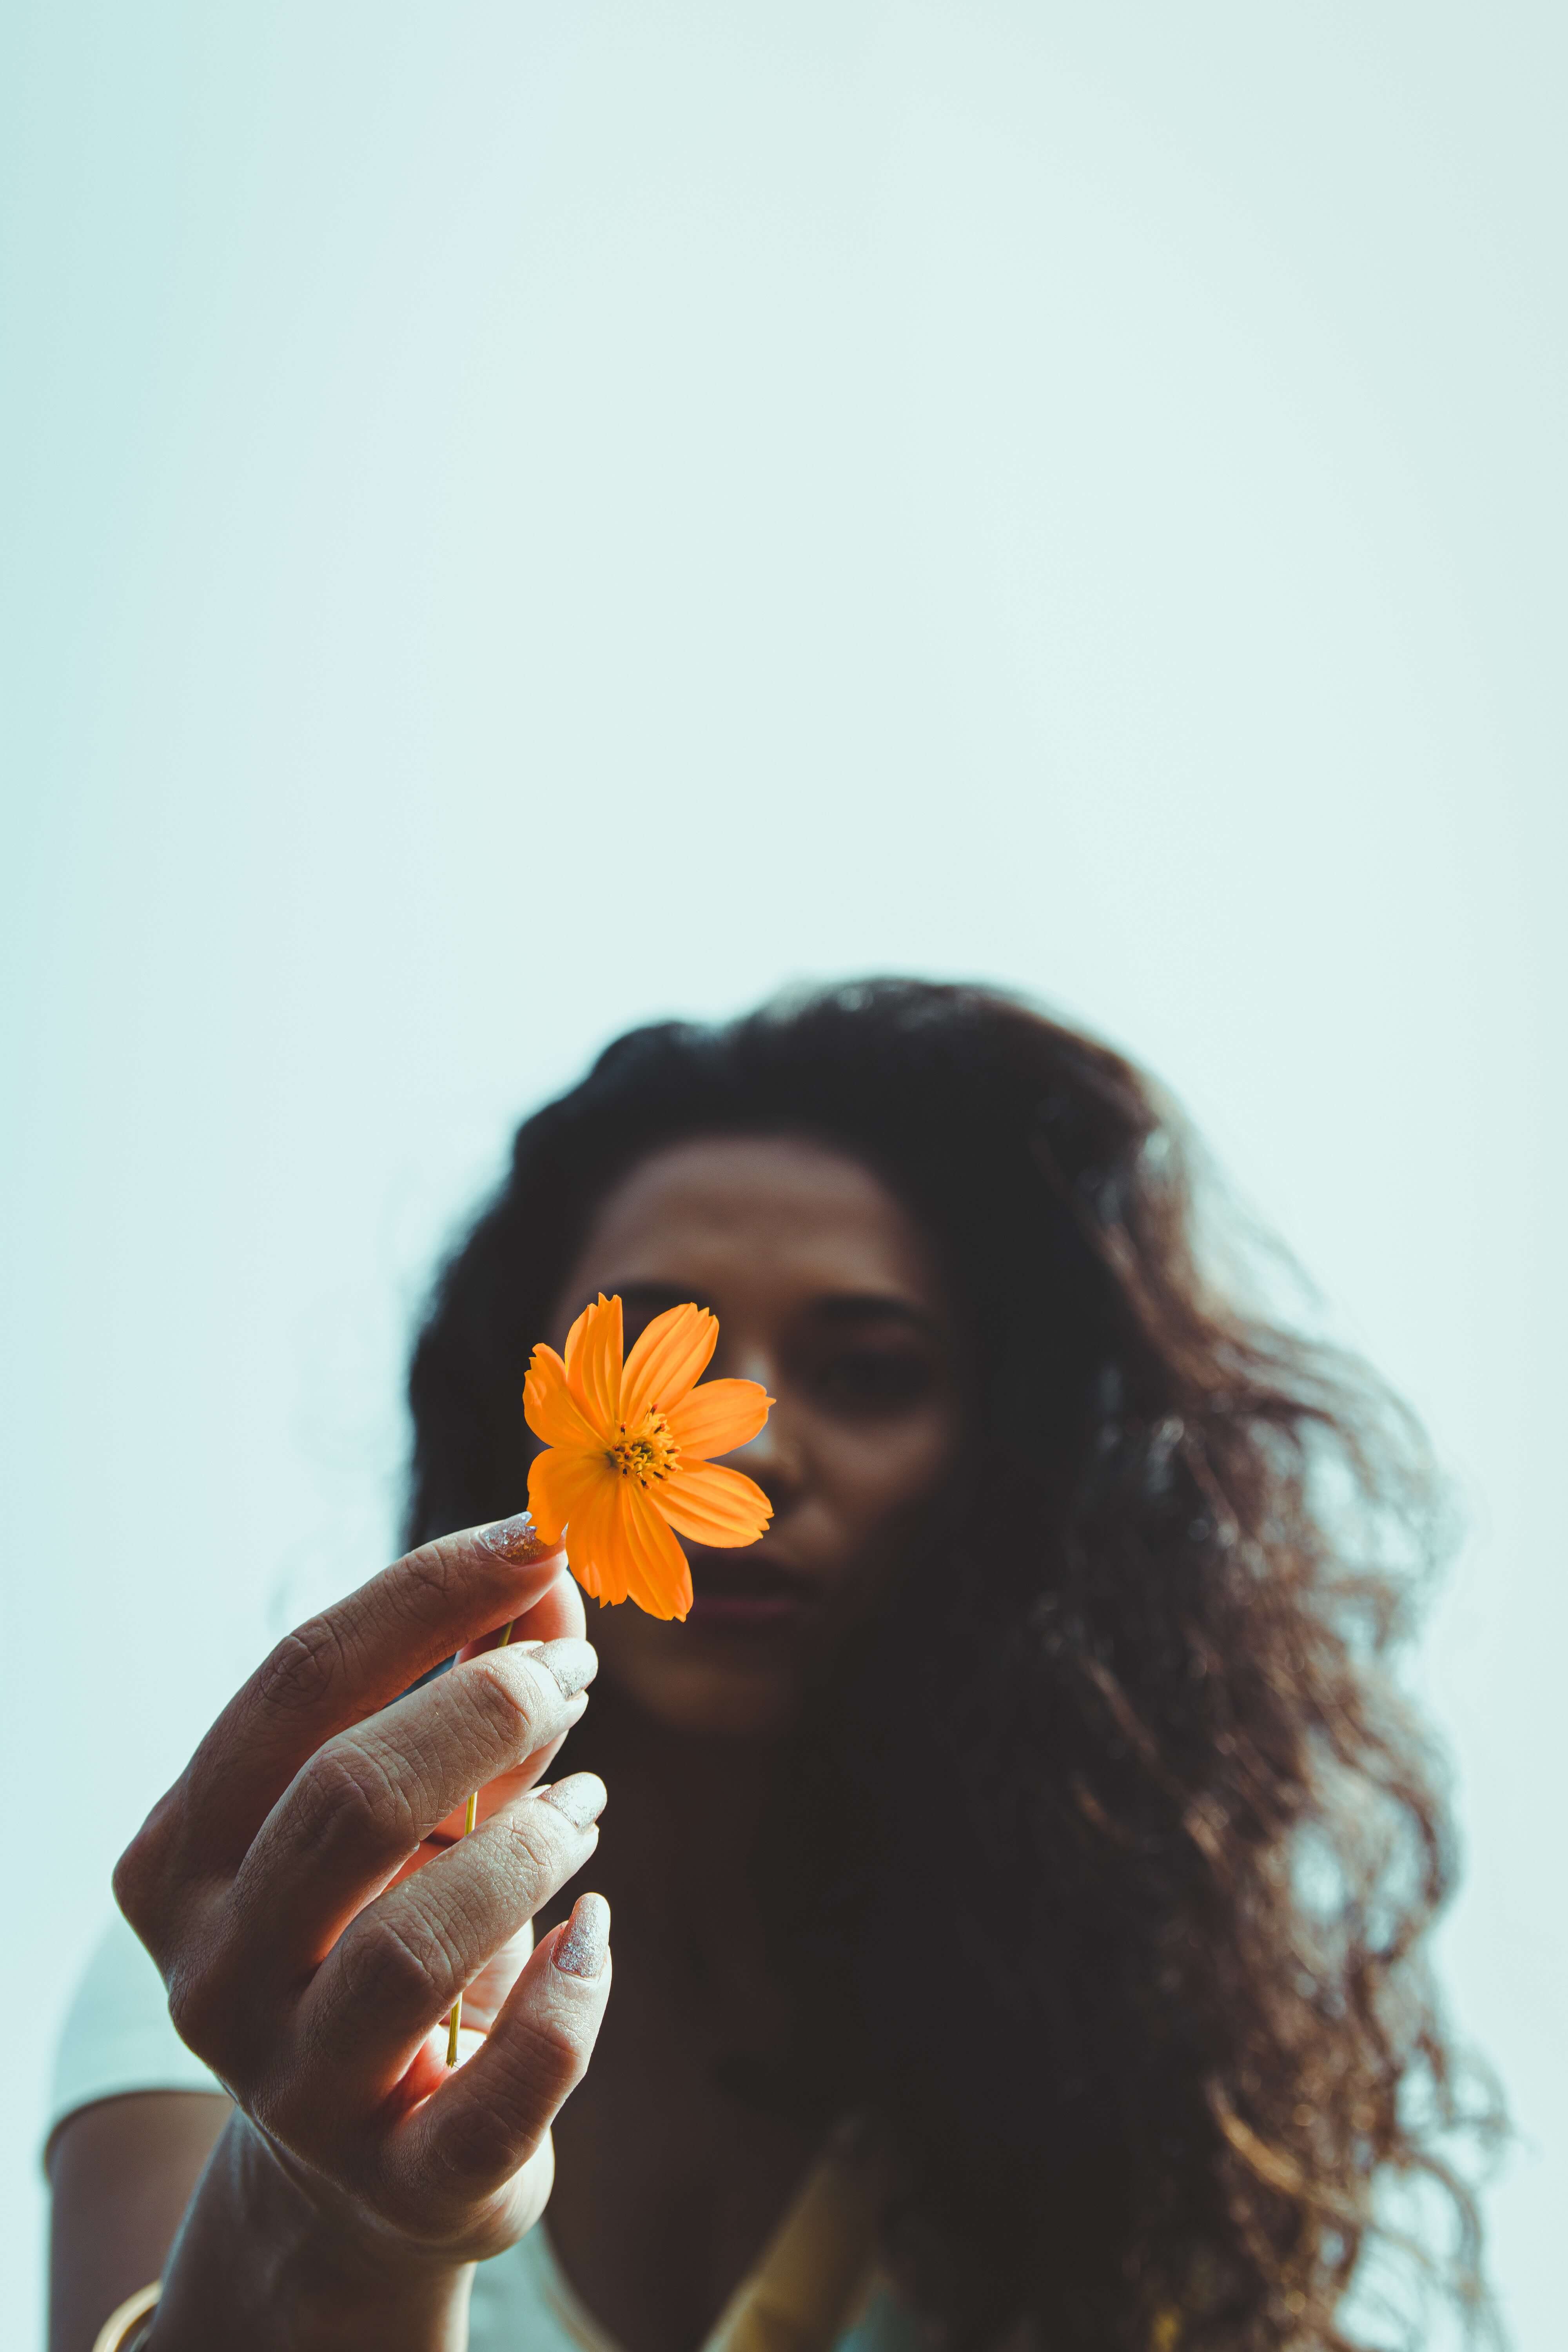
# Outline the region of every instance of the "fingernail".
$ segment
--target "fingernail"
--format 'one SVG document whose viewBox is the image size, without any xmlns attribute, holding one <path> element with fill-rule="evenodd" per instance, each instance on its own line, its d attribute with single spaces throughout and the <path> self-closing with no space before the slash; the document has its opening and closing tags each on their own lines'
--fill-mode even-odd
<svg viewBox="0 0 1568 2352">
<path fill-rule="evenodd" d="M 475 1541 L 510 1561 L 524 1564 L 544 1557 L 551 1549 L 539 1536 L 531 1513 L 524 1511 L 475 1530 Z"/>
<path fill-rule="evenodd" d="M 602 1970 L 607 1958 L 610 1920 L 609 1906 L 602 1896 L 590 1893 L 580 1897 L 553 1953 L 553 1965 L 562 1971 L 584 1979 L 595 1978 Z"/>
<path fill-rule="evenodd" d="M 598 1818 L 607 1801 L 607 1790 L 597 1775 L 583 1771 L 537 1791 L 543 1801 L 561 1811 L 574 1827 L 584 1831 Z"/>
<path fill-rule="evenodd" d="M 575 1637 L 564 1637 L 527 1650 L 528 1661 L 551 1675 L 563 1697 L 575 1697 L 593 1679 L 598 1668 L 597 1654 L 588 1642 Z"/>
</svg>

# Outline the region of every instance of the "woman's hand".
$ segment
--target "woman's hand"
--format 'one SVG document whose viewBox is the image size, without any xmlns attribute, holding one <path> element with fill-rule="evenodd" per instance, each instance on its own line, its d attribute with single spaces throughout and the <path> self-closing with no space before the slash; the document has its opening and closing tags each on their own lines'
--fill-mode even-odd
<svg viewBox="0 0 1568 2352">
<path fill-rule="evenodd" d="M 232 1701 L 121 1859 L 114 1881 L 121 1906 L 163 1969 L 177 2029 L 232 2091 L 238 2108 L 200 2183 L 167 2268 L 152 2347 L 461 2347 L 471 2263 L 503 2248 L 539 2218 L 551 2184 L 551 2120 L 587 2063 L 608 1991 L 607 1906 L 589 1895 L 530 1958 L 530 1917 L 592 1854 L 605 1789 L 587 1773 L 542 1790 L 536 1778 L 581 1712 L 596 1663 L 561 1551 L 544 1556 L 526 1517 L 426 1545 L 286 1639 Z M 447 2073 L 444 2019 L 465 1991 L 463 2062 Z M 476 1832 L 457 1842 L 468 1790 L 484 1790 Z M 456 1651 L 453 1670 L 416 1691 L 409 1684 Z M 484 1643 L 515 1618 L 509 1647 Z"/>
</svg>

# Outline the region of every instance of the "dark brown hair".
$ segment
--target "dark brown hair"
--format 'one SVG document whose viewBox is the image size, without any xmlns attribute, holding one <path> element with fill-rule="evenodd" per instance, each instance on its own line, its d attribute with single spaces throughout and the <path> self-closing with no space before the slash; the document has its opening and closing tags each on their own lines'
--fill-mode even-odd
<svg viewBox="0 0 1568 2352">
<path fill-rule="evenodd" d="M 1411 1420 L 1367 1373 L 1241 1309 L 1198 1261 L 1189 1146 L 1171 1106 L 1122 1057 L 994 991 L 888 979 L 788 1000 L 721 1028 L 661 1024 L 618 1040 L 577 1087 L 521 1127 L 507 1182 L 444 1272 L 414 1360 L 412 1539 L 504 1511 L 516 1501 L 521 1371 L 599 1199 L 632 1161 L 683 1133 L 808 1132 L 874 1165 L 933 1235 L 972 1323 L 980 1435 L 957 1528 L 942 1528 L 816 1703 L 757 1864 L 779 1969 L 796 1992 L 792 2046 L 750 2086 L 826 2119 L 854 2106 L 879 2115 L 903 2151 L 910 2189 L 890 2227 L 893 2251 L 928 2305 L 976 2342 L 1025 2320 L 1049 2347 L 1342 2347 L 1360 2341 L 1346 2295 L 1417 2208 L 1428 2279 L 1479 2315 L 1475 2206 L 1443 2151 L 1468 2103 L 1425 1969 L 1422 1942 L 1452 1883 L 1453 1848 L 1432 1751 L 1387 1670 L 1441 1532 L 1426 1454 Z M 1420 2301 L 1400 2288 L 1394 2304 L 1419 2341 Z"/>
</svg>

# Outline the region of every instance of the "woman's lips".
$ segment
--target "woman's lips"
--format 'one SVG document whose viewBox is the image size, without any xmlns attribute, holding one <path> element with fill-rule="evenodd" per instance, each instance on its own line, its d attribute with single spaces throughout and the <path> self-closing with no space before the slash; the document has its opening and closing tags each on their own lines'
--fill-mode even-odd
<svg viewBox="0 0 1568 2352">
<path fill-rule="evenodd" d="M 743 1558 L 691 1548 L 694 1601 L 688 1622 L 715 1630 L 761 1633 L 784 1630 L 798 1622 L 814 1604 L 816 1595 L 811 1580 L 772 1563 L 748 1563 Z"/>
</svg>

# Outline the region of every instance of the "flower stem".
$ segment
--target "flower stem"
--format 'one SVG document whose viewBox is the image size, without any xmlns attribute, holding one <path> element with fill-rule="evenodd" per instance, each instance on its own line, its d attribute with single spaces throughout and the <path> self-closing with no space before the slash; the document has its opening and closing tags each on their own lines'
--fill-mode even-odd
<svg viewBox="0 0 1568 2352">
<path fill-rule="evenodd" d="M 458 2036 L 462 2012 L 462 1994 L 459 1993 L 448 2014 L 447 2063 L 449 2069 L 455 2067 L 458 2062 Z M 479 1792 L 477 1789 L 469 1794 L 465 1813 L 464 1837 L 472 1832 L 476 1825 Z M 507 1624 L 501 1634 L 498 1647 L 505 1647 L 510 1640 L 515 1621 Z"/>
</svg>

